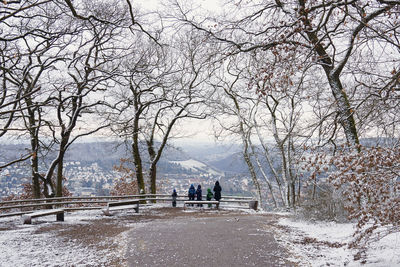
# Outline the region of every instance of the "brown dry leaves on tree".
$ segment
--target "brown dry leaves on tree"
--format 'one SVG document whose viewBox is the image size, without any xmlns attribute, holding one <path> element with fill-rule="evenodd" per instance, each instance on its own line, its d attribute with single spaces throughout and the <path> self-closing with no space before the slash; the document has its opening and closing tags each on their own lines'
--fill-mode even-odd
<svg viewBox="0 0 400 267">
<path fill-rule="evenodd" d="M 349 219 L 357 221 L 357 228 L 355 232 L 353 242 L 349 245 L 352 247 L 364 247 L 369 241 L 378 240 L 389 234 L 400 230 L 400 147 L 364 147 L 360 146 L 349 150 L 344 147 L 334 156 L 329 156 L 327 152 L 323 153 L 316 153 L 308 159 L 304 158 L 301 160 L 306 161 L 303 170 L 309 174 L 306 186 L 315 185 L 321 183 L 321 178 L 329 178 L 325 180 L 329 185 L 333 185 L 336 190 L 341 193 L 345 208 L 349 215 Z"/>
<path fill-rule="evenodd" d="M 330 175 L 329 180 L 336 188 L 341 189 L 345 198 L 350 217 L 357 220 L 357 229 L 352 246 L 363 245 L 371 239 L 383 238 L 385 234 L 399 230 L 400 214 L 400 148 L 394 148 L 372 147 L 373 148 L 360 147 L 360 152 L 344 152 L 332 158 L 331 162 L 335 166 L 336 171 Z M 377 231 L 380 226 L 387 226 L 385 232 Z"/>
<path fill-rule="evenodd" d="M 132 160 L 128 159 L 120 159 L 120 165 L 118 166 L 113 166 L 114 170 L 115 170 L 121 174 L 121 177 L 116 180 L 112 189 L 110 193 L 112 195 L 130 195 L 135 194 L 139 191 L 138 190 L 137 182 L 135 178 L 135 172 L 133 168 L 133 167 L 128 166 L 133 164 Z"/>
<path fill-rule="evenodd" d="M 11 194 L 8 196 L 1 199 L 4 201 L 21 200 L 26 199 L 34 199 L 33 189 L 32 188 L 32 184 L 30 183 L 23 183 L 22 186 L 22 190 L 21 194 L 15 195 L 17 194 Z M 68 190 L 66 186 L 63 186 L 62 196 L 65 197 L 72 196 L 72 193 Z M 43 182 L 44 181 L 40 180 L 40 186 L 41 190 L 40 194 L 40 198 L 45 198 L 44 194 L 43 193 Z M 67 180 L 64 176 L 63 179 L 64 183 Z M 55 179 L 53 178 L 52 177 L 53 183 L 55 183 Z"/>
</svg>

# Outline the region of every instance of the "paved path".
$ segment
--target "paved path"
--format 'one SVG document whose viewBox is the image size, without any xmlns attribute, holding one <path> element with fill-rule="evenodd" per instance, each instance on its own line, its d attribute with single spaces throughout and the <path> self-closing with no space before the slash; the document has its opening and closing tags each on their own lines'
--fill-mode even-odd
<svg viewBox="0 0 400 267">
<path fill-rule="evenodd" d="M 230 266 L 296 266 L 285 259 L 287 255 L 286 251 L 278 245 L 268 227 L 266 216 L 248 215 L 228 215 L 222 216 L 218 216 L 204 218 L 182 217 L 164 220 L 156 220 L 137 227 L 129 233 L 129 241 L 127 254 L 128 266 L 200 266 L 204 267 L 215 266 L 219 267 Z"/>
</svg>

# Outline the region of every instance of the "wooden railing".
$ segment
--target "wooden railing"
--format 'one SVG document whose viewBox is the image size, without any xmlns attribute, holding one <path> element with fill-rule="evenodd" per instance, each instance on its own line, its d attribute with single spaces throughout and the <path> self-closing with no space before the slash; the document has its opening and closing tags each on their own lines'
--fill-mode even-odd
<svg viewBox="0 0 400 267">
<path fill-rule="evenodd" d="M 0 201 L 0 217 L 20 215 L 32 212 L 34 209 L 43 208 L 63 207 L 66 211 L 80 210 L 102 209 L 110 201 L 126 199 L 136 199 L 145 201 L 160 202 L 172 202 L 172 197 L 168 194 L 142 194 L 140 195 L 110 196 L 81 196 L 59 197 L 39 199 L 26 199 L 22 200 Z M 254 201 L 252 197 L 230 196 L 222 196 L 221 203 L 237 203 L 240 205 L 247 204 L 247 206 L 235 206 L 238 208 L 248 208 L 251 201 Z M 184 201 L 188 199 L 186 195 L 177 196 L 177 201 Z"/>
</svg>

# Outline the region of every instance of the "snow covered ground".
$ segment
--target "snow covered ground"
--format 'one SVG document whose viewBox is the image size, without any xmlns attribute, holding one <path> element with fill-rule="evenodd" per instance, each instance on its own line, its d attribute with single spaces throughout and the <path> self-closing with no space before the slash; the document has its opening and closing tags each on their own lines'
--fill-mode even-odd
<svg viewBox="0 0 400 267">
<path fill-rule="evenodd" d="M 288 218 L 279 220 L 279 224 L 291 228 L 290 232 L 281 231 L 281 236 L 282 240 L 278 240 L 290 251 L 298 256 L 292 260 L 296 261 L 300 260 L 304 266 L 356 266 L 389 267 L 400 266 L 400 233 L 395 233 L 385 237 L 378 242 L 370 245 L 365 252 L 365 262 L 363 263 L 359 260 L 354 260 L 354 256 L 359 251 L 346 248 L 351 239 L 354 229 L 354 225 L 349 223 L 344 224 L 340 224 L 332 222 L 310 222 L 298 221 Z"/>
<path fill-rule="evenodd" d="M 61 230 L 56 226 L 61 225 L 55 222 L 55 215 L 33 219 L 35 224 L 27 225 L 22 224 L 19 217 L 0 218 L 0 267 L 37 266 L 107 266 L 124 251 L 124 243 L 115 243 L 119 240 L 124 240 L 124 237 L 110 239 L 106 238 L 95 246 L 89 246 L 82 244 L 76 240 L 63 238 L 59 235 Z M 93 223 L 100 212 L 92 211 L 78 212 L 70 213 L 65 218 L 65 222 L 62 223 L 64 227 L 69 225 L 86 224 Z M 101 250 L 97 250 L 97 245 L 101 246 L 103 242 L 109 249 Z M 38 231 L 39 226 L 51 229 L 48 231 Z M 55 229 L 51 230 L 54 225 Z M 11 227 L 12 230 L 6 229 Z"/>
<path fill-rule="evenodd" d="M 85 225 L 95 225 L 105 218 L 97 211 L 81 211 L 66 214 L 64 223 L 56 223 L 53 217 L 36 218 L 33 225 L 23 225 L 18 217 L 0 218 L 0 267 L 35 266 L 118 266 L 124 258 L 127 245 L 127 237 L 130 229 L 137 227 L 144 227 L 146 223 L 131 222 L 127 225 L 125 220 L 122 225 L 127 229 L 111 237 L 102 237 L 99 242 L 85 244 L 75 239 L 65 237 L 59 232 L 66 231 L 67 226 L 75 227 L 79 225 L 84 229 Z M 359 261 L 354 261 L 355 250 L 349 250 L 346 245 L 349 241 L 354 230 L 352 224 L 321 223 L 315 223 L 296 221 L 290 217 L 290 214 L 284 214 L 284 218 L 280 219 L 275 232 L 277 241 L 286 248 L 292 256 L 291 261 L 299 263 L 300 266 L 400 266 L 400 234 L 393 234 L 372 245 L 366 252 L 366 263 L 362 265 Z M 258 213 L 253 211 L 246 211 L 250 213 Z M 89 233 L 80 233 L 86 235 Z"/>
</svg>

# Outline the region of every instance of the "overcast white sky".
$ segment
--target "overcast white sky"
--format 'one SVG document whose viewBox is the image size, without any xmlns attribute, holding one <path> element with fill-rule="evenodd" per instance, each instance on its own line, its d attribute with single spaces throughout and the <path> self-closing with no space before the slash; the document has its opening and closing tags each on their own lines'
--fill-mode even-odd
<svg viewBox="0 0 400 267">
<path fill-rule="evenodd" d="M 207 9 L 211 11 L 214 11 L 218 9 L 222 6 L 222 0 L 187 0 L 187 3 L 192 3 L 195 5 L 201 5 L 202 8 Z M 155 9 L 158 7 L 161 7 L 161 3 L 166 2 L 165 0 L 136 0 L 135 2 L 140 4 L 142 7 L 150 10 Z M 179 2 L 186 2 L 181 0 L 180 0 Z"/>
<path fill-rule="evenodd" d="M 188 136 L 179 140 L 178 142 L 194 142 L 198 143 L 207 142 L 214 142 L 215 140 L 213 133 L 211 122 L 208 120 L 187 120 L 181 123 L 184 125 L 178 127 L 176 130 L 181 133 L 184 131 L 184 135 Z M 223 0 L 177 0 L 182 3 L 193 4 L 194 6 L 198 6 L 211 12 L 214 12 L 221 9 L 222 3 Z M 164 0 L 138 0 L 134 2 L 136 3 L 142 8 L 148 10 L 157 10 L 158 8 L 162 8 L 162 3 L 169 2 Z"/>
</svg>

